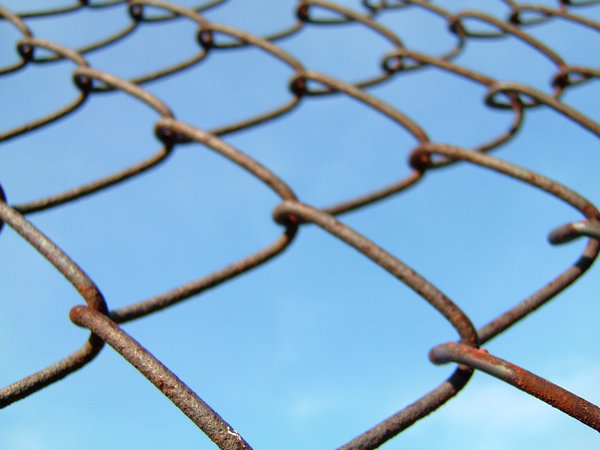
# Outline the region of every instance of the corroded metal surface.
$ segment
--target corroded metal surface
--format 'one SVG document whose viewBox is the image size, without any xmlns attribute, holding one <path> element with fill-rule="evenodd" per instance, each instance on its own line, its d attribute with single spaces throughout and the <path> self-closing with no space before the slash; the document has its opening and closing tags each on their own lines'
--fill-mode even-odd
<svg viewBox="0 0 600 450">
<path fill-rule="evenodd" d="M 555 112 L 600 138 L 600 124 L 561 100 L 571 86 L 582 85 L 600 76 L 598 68 L 570 65 L 561 55 L 528 32 L 530 26 L 558 19 L 598 33 L 600 24 L 585 15 L 585 6 L 600 3 L 595 1 L 556 1 L 556 7 L 525 5 L 509 0 L 501 2 L 511 11 L 504 20 L 479 11 L 448 11 L 432 0 L 364 1 L 358 10 L 322 0 L 300 0 L 287 25 L 263 37 L 230 26 L 210 22 L 202 12 L 220 7 L 225 0 L 206 2 L 190 8 L 159 0 L 131 0 L 96 3 L 82 1 L 46 11 L 12 12 L 0 5 L 0 17 L 21 34 L 14 45 L 19 61 L 0 69 L 0 79 L 29 65 L 67 62 L 73 65 L 71 76 L 78 95 L 59 109 L 8 130 L 0 130 L 0 144 L 62 120 L 84 107 L 88 98 L 115 90 L 144 103 L 157 114 L 153 127 L 160 148 L 145 160 L 83 185 L 17 205 L 9 205 L 0 189 L 0 226 L 12 228 L 56 268 L 82 296 L 87 306 L 75 306 L 71 311 L 71 321 L 92 331 L 88 341 L 72 355 L 0 390 L 0 404 L 3 408 L 60 380 L 90 363 L 107 343 L 141 372 L 222 449 L 250 448 L 249 444 L 189 387 L 118 325 L 169 307 L 249 271 L 278 256 L 296 238 L 298 229 L 311 223 L 358 251 L 422 297 L 456 330 L 458 342 L 436 346 L 429 355 L 434 363 L 458 362 L 453 375 L 409 405 L 361 434 L 342 447 L 346 449 L 369 449 L 378 447 L 439 407 L 461 391 L 475 371 L 484 371 L 546 402 L 600 432 L 600 409 L 586 400 L 522 368 L 494 356 L 479 347 L 501 333 L 556 296 L 575 281 L 592 265 L 600 250 L 600 214 L 597 208 L 577 192 L 536 172 L 501 159 L 501 151 L 493 156 L 487 153 L 514 139 L 528 110 L 544 108 Z M 52 208 L 91 195 L 151 170 L 158 170 L 172 152 L 192 143 L 201 143 L 265 184 L 282 202 L 273 210 L 273 218 L 284 230 L 271 244 L 217 271 L 141 301 L 111 311 L 97 285 L 65 252 L 26 218 L 28 214 Z M 477 329 L 460 305 L 414 269 L 343 222 L 338 216 L 410 189 L 441 168 L 456 164 L 471 164 L 521 181 L 576 208 L 583 216 L 551 230 L 548 240 L 555 245 L 586 236 L 589 241 L 577 262 L 509 310 Z M 413 172 L 392 184 L 322 209 L 300 200 L 283 178 L 252 157 L 224 140 L 229 134 L 253 127 L 261 127 L 290 112 L 311 97 L 344 96 L 394 122 L 415 141 L 408 163 Z M 145 88 L 154 81 L 205 63 L 209 54 L 232 49 L 251 48 L 276 60 L 289 71 L 287 98 L 271 110 L 205 131 L 177 117 L 177 112 Z M 425 68 L 450 73 L 483 89 L 483 98 L 489 107 L 509 111 L 513 118 L 499 134 L 467 148 L 431 140 L 427 128 L 396 107 L 367 91 L 406 72 L 417 72 Z M 384 39 L 394 49 L 380 57 L 381 65 L 369 78 L 348 82 L 311 69 L 278 43 L 292 39 L 307 27 L 333 27 L 352 23 Z M 199 53 L 184 61 L 126 80 L 91 66 L 87 59 L 90 54 L 127 39 L 137 30 L 157 21 L 166 23 L 186 20 L 195 25 Z M 468 40 L 495 40 L 509 36 L 532 49 L 554 68 L 547 92 L 525 84 L 493 78 L 456 62 Z M 35 19 L 121 7 L 131 20 L 123 29 L 85 47 L 72 49 L 35 35 Z M 400 30 L 391 30 L 378 20 L 389 12 L 405 8 L 419 10 L 445 20 L 455 39 L 443 54 L 430 55 L 406 47 Z M 485 24 L 487 31 L 473 31 L 472 24 Z M 37 57 L 38 49 L 51 56 Z"/>
</svg>

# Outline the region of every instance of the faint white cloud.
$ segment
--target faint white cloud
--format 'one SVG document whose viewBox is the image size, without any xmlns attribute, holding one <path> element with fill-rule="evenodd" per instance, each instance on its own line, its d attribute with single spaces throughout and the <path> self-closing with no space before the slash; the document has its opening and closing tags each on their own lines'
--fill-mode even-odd
<svg viewBox="0 0 600 450">
<path fill-rule="evenodd" d="M 295 398 L 290 409 L 291 420 L 304 422 L 305 421 L 312 421 L 339 409 L 341 399 L 326 392 L 310 393 L 304 392 Z"/>
<path fill-rule="evenodd" d="M 493 378 L 483 379 L 486 375 L 481 374 L 460 393 L 431 417 L 425 428 L 436 431 L 440 439 L 440 448 L 448 448 L 444 442 L 460 442 L 462 438 L 465 443 L 465 449 L 507 450 L 517 448 L 535 447 L 550 450 L 568 448 L 595 448 L 597 444 L 597 432 L 558 410 L 513 387 Z M 600 365 L 584 367 L 573 365 L 572 370 L 552 381 L 593 403 L 600 397 L 600 388 L 596 382 L 600 371 Z"/>
<path fill-rule="evenodd" d="M 48 448 L 44 443 L 42 438 L 34 431 L 36 429 L 20 427 L 14 427 L 14 428 L 3 430 L 3 436 L 0 440 L 0 448 L 18 450 L 42 450 Z"/>
</svg>

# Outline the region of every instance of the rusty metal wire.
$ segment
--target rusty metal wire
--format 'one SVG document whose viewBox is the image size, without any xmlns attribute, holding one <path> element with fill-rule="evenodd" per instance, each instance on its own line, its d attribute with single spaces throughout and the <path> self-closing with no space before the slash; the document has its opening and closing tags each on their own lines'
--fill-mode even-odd
<svg viewBox="0 0 600 450">
<path fill-rule="evenodd" d="M 205 14 L 227 2 L 219 0 L 187 7 L 160 0 L 132 0 L 95 3 L 83 1 L 42 11 L 10 11 L 0 5 L 0 17 L 22 35 L 13 43 L 18 61 L 0 69 L 0 80 L 36 64 L 74 63 L 70 74 L 78 95 L 65 106 L 25 123 L 0 131 L 2 145 L 68 118 L 85 107 L 88 98 L 118 91 L 143 103 L 159 114 L 153 125 L 159 150 L 142 161 L 85 184 L 16 205 L 8 205 L 4 192 L 0 190 L 0 225 L 12 228 L 59 271 L 75 288 L 88 306 L 73 306 L 70 315 L 72 322 L 91 331 L 88 341 L 77 352 L 0 390 L 0 404 L 5 408 L 89 365 L 107 343 L 147 378 L 222 449 L 250 448 L 250 444 L 179 378 L 119 326 L 124 323 L 168 308 L 258 267 L 278 256 L 297 238 L 299 228 L 312 224 L 361 253 L 425 300 L 457 331 L 457 342 L 442 344 L 432 349 L 429 357 L 434 364 L 459 363 L 451 376 L 425 395 L 416 395 L 413 403 L 365 431 L 357 430 L 357 437 L 341 447 L 345 449 L 372 449 L 382 445 L 459 394 L 476 370 L 486 372 L 549 404 L 600 432 L 600 407 L 516 365 L 492 355 L 480 347 L 561 293 L 590 267 L 600 252 L 600 212 L 591 202 L 573 190 L 530 169 L 503 160 L 500 147 L 515 140 L 529 111 L 544 109 L 555 112 L 582 129 L 600 138 L 600 124 L 562 99 L 573 87 L 583 85 L 600 76 L 600 68 L 569 64 L 568 60 L 529 31 L 536 26 L 561 21 L 598 33 L 600 24 L 586 14 L 586 8 L 600 2 L 562 0 L 552 7 L 502 0 L 507 13 L 503 19 L 478 10 L 449 11 L 433 0 L 364 1 L 355 8 L 320 0 L 298 0 L 294 15 L 275 32 L 260 36 L 229 25 L 210 21 Z M 143 300 L 110 310 L 100 287 L 50 237 L 45 235 L 26 216 L 97 194 L 126 180 L 135 181 L 143 174 L 164 167 L 170 155 L 198 142 L 264 183 L 281 201 L 273 212 L 273 220 L 285 228 L 271 244 L 219 270 Z M 478 329 L 460 305 L 410 266 L 336 217 L 415 188 L 450 165 L 474 165 L 527 184 L 574 207 L 584 216 L 562 226 L 550 225 L 549 242 L 557 245 L 586 235 L 588 243 L 577 261 L 545 285 Z M 255 127 L 262 127 L 294 111 L 313 97 L 344 97 L 394 122 L 415 141 L 409 159 L 410 173 L 391 184 L 327 207 L 318 207 L 304 202 L 284 179 L 244 151 L 225 140 L 230 134 Z M 206 130 L 192 124 L 194 118 L 182 117 L 149 89 L 154 81 L 178 75 L 191 67 L 210 66 L 211 54 L 252 48 L 279 62 L 289 70 L 286 99 L 266 112 Z M 475 145 L 464 146 L 434 141 L 426 127 L 372 89 L 422 71 L 450 74 L 481 88 L 483 102 L 492 109 L 509 112 L 513 117 L 506 130 Z M 389 47 L 370 77 L 358 81 L 342 79 L 312 69 L 282 45 L 311 27 L 326 30 L 350 25 L 383 38 Z M 195 26 L 198 54 L 182 62 L 127 79 L 92 66 L 89 56 L 100 50 L 107 52 L 143 28 L 159 23 L 176 26 L 186 20 Z M 553 67 L 546 90 L 519 82 L 492 77 L 459 61 L 469 41 L 494 42 L 508 37 L 531 49 Z M 36 21 L 108 8 L 121 8 L 131 21 L 121 30 L 82 48 L 73 49 L 36 35 Z M 393 30 L 379 19 L 415 9 L 445 22 L 455 41 L 439 56 L 409 48 L 400 30 Z M 37 57 L 38 49 L 53 55 Z"/>
</svg>

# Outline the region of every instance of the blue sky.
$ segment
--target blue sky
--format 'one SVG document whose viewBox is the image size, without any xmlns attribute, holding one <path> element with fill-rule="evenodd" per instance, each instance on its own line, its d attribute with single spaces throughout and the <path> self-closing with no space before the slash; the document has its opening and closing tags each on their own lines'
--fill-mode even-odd
<svg viewBox="0 0 600 450">
<path fill-rule="evenodd" d="M 258 449 L 325 449 L 341 445 L 431 390 L 451 373 L 453 365 L 435 367 L 426 357 L 432 346 L 458 338 L 449 324 L 420 297 L 363 256 L 315 226 L 306 225 L 286 251 L 268 264 L 167 310 L 127 324 L 122 327 L 161 360 Z M 282 231 L 270 216 L 280 200 L 257 179 L 200 144 L 178 146 L 162 165 L 125 183 L 78 201 L 27 217 L 77 262 L 99 286 L 111 309 L 131 304 L 211 273 L 272 243 Z M 339 218 L 436 284 L 480 327 L 550 281 L 578 258 L 586 243 L 582 240 L 554 248 L 545 237 L 556 226 L 583 218 L 573 208 L 516 180 L 465 163 L 430 172 L 414 188 Z M 293 112 L 268 124 L 223 137 L 225 141 L 262 163 L 283 179 L 304 203 L 322 208 L 390 184 L 410 173 L 406 160 L 417 142 L 395 123 L 344 94 L 305 98 Z M 13 449 L 212 448 L 209 440 L 141 375 L 108 346 L 92 363 L 60 382 L 2 411 L 0 447 Z M 93 94 L 77 112 L 35 132 L 1 143 L 0 181 L 11 204 L 32 200 L 97 179 L 149 157 L 161 148 L 152 131 L 158 114 L 125 93 Z M 591 448 L 597 445 L 597 432 L 485 373 L 476 373 L 463 392 L 435 413 L 413 426 L 382 448 L 446 449 Z M 0 234 L 3 312 L 0 318 L 1 385 L 7 385 L 70 354 L 84 342 L 88 333 L 69 322 L 68 311 L 83 300 L 54 268 L 6 226 Z M 598 405 L 598 269 L 594 265 L 583 278 L 553 301 L 485 346 L 490 352 L 546 378 Z M 179 74 L 144 86 L 185 122 L 206 130 L 261 113 L 288 101 L 291 69 L 258 49 L 215 51 L 202 63 Z M 486 108 L 482 87 L 434 68 L 397 76 L 369 92 L 410 116 L 436 141 L 470 148 L 494 137 L 510 127 L 512 113 Z M 493 155 L 540 172 L 600 205 L 598 137 L 547 108 L 528 111 L 517 137 Z M 332 27 L 308 25 L 299 34 L 277 43 L 309 68 L 352 82 L 378 74 L 381 56 L 391 49 L 388 41 L 358 25 Z M 179 61 L 198 52 L 193 23 L 180 20 L 158 24 L 144 24 L 127 40 L 85 56 L 91 67 L 128 79 Z M 78 94 L 71 81 L 73 63 L 36 64 L 0 79 L 0 95 L 3 100 L 2 130 L 18 125 L 69 102 Z M 520 81 L 548 93 L 554 66 L 514 37 L 498 40 L 469 40 L 456 62 L 501 80 Z M 114 33 L 130 22 L 124 7 L 120 6 L 26 21 L 35 35 L 75 48 Z M 294 0 L 232 1 L 206 12 L 206 19 L 264 35 L 293 24 Z M 444 23 L 414 9 L 384 13 L 380 20 L 415 50 L 440 55 L 456 43 Z M 569 63 L 595 67 L 599 36 L 558 20 L 526 30 L 553 48 Z M 594 80 L 567 91 L 562 100 L 598 121 L 599 83 Z M 503 17 L 503 2 L 447 1 L 435 2 L 454 12 L 473 7 Z M 0 65 L 15 62 L 15 30 L 0 22 Z M 599 19 L 600 7 L 585 7 L 575 11 Z M 47 1 L 27 1 L 27 10 L 49 5 Z M 2 5 L 19 12 L 22 2 L 6 1 Z M 360 1 L 339 2 L 362 12 Z"/>
</svg>

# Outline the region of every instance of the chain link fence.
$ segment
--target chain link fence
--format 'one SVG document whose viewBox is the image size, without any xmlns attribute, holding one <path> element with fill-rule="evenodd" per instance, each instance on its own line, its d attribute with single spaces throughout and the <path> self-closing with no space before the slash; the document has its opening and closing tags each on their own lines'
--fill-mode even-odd
<svg viewBox="0 0 600 450">
<path fill-rule="evenodd" d="M 600 127 L 591 111 L 576 107 L 578 96 L 593 99 L 600 69 L 575 62 L 537 35 L 537 31 L 562 34 L 562 25 L 588 33 L 589 45 L 577 38 L 576 46 L 593 55 L 599 27 L 598 1 L 563 0 L 544 6 L 505 1 L 476 2 L 473 9 L 457 9 L 453 2 L 418 0 L 366 0 L 344 4 L 317 0 L 304 0 L 285 5 L 288 16 L 268 12 L 283 9 L 267 2 L 252 6 L 222 0 L 189 5 L 152 0 L 65 3 L 55 8 L 23 11 L 26 5 L 0 8 L 5 39 L 0 77 L 8 88 L 28 76 L 26 95 L 6 116 L 0 138 L 6 156 L 25 153 L 35 137 L 59 149 L 55 157 L 33 151 L 31 167 L 5 166 L 4 179 L 16 177 L 11 186 L 4 180 L 0 213 L 4 236 L 13 230 L 42 256 L 74 287 L 84 305 L 71 305 L 69 320 L 91 332 L 76 352 L 38 368 L 0 390 L 1 406 L 11 408 L 71 380 L 67 375 L 91 368 L 106 343 L 136 368 L 220 448 L 250 448 L 254 438 L 202 393 L 204 389 L 163 362 L 168 356 L 144 349 L 145 341 L 123 327 L 126 322 L 150 320 L 159 330 L 161 317 L 177 303 L 182 314 L 197 301 L 210 302 L 216 287 L 265 273 L 267 266 L 293 273 L 299 266 L 279 255 L 302 238 L 300 229 L 318 229 L 369 259 L 386 278 L 400 282 L 437 311 L 437 317 L 421 327 L 439 328 L 447 340 L 453 338 L 444 327 L 454 327 L 457 341 L 434 345 L 428 359 L 436 365 L 456 363 L 452 373 L 422 392 L 406 391 L 412 400 L 362 430 L 340 448 L 370 449 L 403 441 L 399 434 L 461 393 L 476 371 L 484 372 L 523 391 L 599 432 L 600 410 L 594 403 L 486 349 L 487 343 L 554 298 L 590 269 L 600 249 L 600 214 L 595 205 L 572 188 L 543 175 L 544 170 L 518 165 L 502 156 L 529 134 L 541 144 L 540 168 L 552 147 L 553 117 L 569 133 L 595 146 Z M 414 240 L 401 221 L 419 221 L 420 210 L 409 209 L 433 200 L 418 194 L 430 183 L 452 198 L 451 182 L 494 177 L 501 173 L 510 185 L 523 183 L 550 199 L 549 210 L 562 202 L 579 211 L 564 223 L 549 223 L 543 231 L 553 246 L 586 237 L 575 262 L 557 276 L 547 277 L 522 300 L 488 306 L 496 313 L 483 319 L 477 308 L 444 291 L 423 261 L 413 266 L 411 259 L 361 229 L 361 215 L 398 197 L 415 203 L 396 204 L 386 231 L 398 240 Z M 139 213 L 149 222 L 171 223 L 173 229 L 149 239 L 148 253 L 159 240 L 169 249 L 180 228 L 194 246 L 193 220 L 184 214 L 187 208 L 215 206 L 192 197 L 169 196 L 168 179 L 177 182 L 175 156 L 200 146 L 211 150 L 241 170 L 229 172 L 231 180 L 214 180 L 206 172 L 207 186 L 182 186 L 185 191 L 197 190 L 209 197 L 226 188 L 234 200 L 205 216 L 208 222 L 218 213 L 230 223 L 246 220 L 235 212 L 259 184 L 262 210 L 275 202 L 270 218 L 282 231 L 259 249 L 254 249 L 253 225 L 237 228 L 209 254 L 196 251 L 213 267 L 223 254 L 247 254 L 188 282 L 170 280 L 174 287 L 157 291 L 164 268 L 157 267 L 150 275 L 116 277 L 123 292 L 108 294 L 92 268 L 97 248 L 110 245 L 106 235 L 87 239 L 85 249 L 61 245 L 72 230 L 93 226 L 89 211 L 101 208 L 115 228 L 131 226 L 131 236 L 146 232 L 126 222 Z M 243 142 L 244 135 L 283 126 L 289 142 L 321 137 L 321 130 L 307 128 L 304 116 L 317 113 L 331 140 L 320 144 L 328 151 L 305 165 L 283 162 L 285 150 L 261 154 L 260 145 L 274 147 L 267 135 Z M 353 191 L 325 207 L 310 198 L 332 165 L 348 166 L 343 152 L 355 149 L 365 158 L 338 184 Z M 447 236 L 448 246 L 432 249 L 423 244 L 423 252 L 445 261 L 442 270 L 486 300 L 491 294 L 469 276 L 466 261 L 453 263 L 439 255 L 453 252 L 454 236 Z M 386 146 L 407 162 L 404 166 L 388 163 L 394 181 L 385 184 L 385 175 L 377 174 L 365 181 L 369 158 L 386 159 Z M 258 10 L 260 33 L 227 23 L 227 12 L 238 7 Z M 44 36 L 52 26 L 77 28 L 96 40 L 67 45 Z M 182 342 L 169 331 L 159 337 L 168 346 L 180 348 L 188 357 L 202 360 L 202 346 L 219 348 L 214 342 Z M 109 163 L 80 147 L 76 135 L 127 154 L 127 165 L 115 156 Z M 425 82 L 421 105 L 412 111 L 400 93 L 389 94 L 385 87 L 411 86 L 413 82 Z M 524 83 L 511 73 L 491 76 L 494 60 L 501 69 L 517 59 L 515 48 L 526 51 L 514 65 L 515 74 L 542 74 L 545 83 Z M 37 195 L 35 177 L 54 163 L 50 194 Z M 152 57 L 118 52 L 139 34 Z M 142 197 L 148 183 L 167 191 L 150 211 Z M 596 173 L 573 149 L 559 150 L 582 167 L 582 177 Z M 358 150 L 352 133 L 358 124 L 374 146 Z M 445 228 L 454 208 L 431 205 L 440 212 L 434 228 Z M 464 228 L 476 227 L 478 210 L 467 216 L 457 210 L 455 219 Z M 501 190 L 479 183 L 472 190 L 489 190 L 490 209 L 500 202 Z M 261 297 L 285 288 L 285 281 L 263 280 Z M 19 245 L 4 249 L 6 263 L 20 268 Z M 329 244 L 307 250 L 312 257 L 299 265 L 315 265 Z M 83 182 L 69 186 L 64 161 L 75 161 L 72 169 Z M 128 205 L 114 206 L 120 190 L 141 198 Z M 216 302 L 212 324 L 217 329 L 229 319 Z M 331 105 L 347 113 L 333 125 L 327 123 Z M 114 27 L 94 24 L 106 12 L 119 19 Z M 119 272 L 121 258 L 143 258 L 123 250 L 114 257 L 114 272 Z M 349 64 L 329 71 L 315 70 L 310 63 L 339 65 L 346 58 Z M 157 254 L 155 266 L 176 265 L 174 256 Z M 118 117 L 124 103 L 136 103 L 136 115 Z M 130 286 L 146 286 L 147 297 L 136 302 Z M 94 109 L 95 132 L 86 129 L 86 109 Z M 524 124 L 542 117 L 543 135 Z M 39 282 L 36 266 L 24 268 L 31 283 Z M 381 126 L 389 126 L 398 141 L 379 136 Z M 268 319 L 241 330 L 241 334 L 271 325 Z M 364 308 L 378 311 L 377 298 L 364 299 Z M 69 98 L 54 98 L 62 91 L 68 82 L 74 95 Z M 411 341 L 387 343 L 398 354 Z M 140 143 L 138 150 L 122 148 L 127 139 Z M 487 172 L 456 172 L 461 167 L 485 168 Z M 538 275 L 520 274 L 530 287 Z M 490 239 L 506 239 L 494 230 L 487 229 Z M 230 66 L 220 67 L 219 55 L 227 55 Z M 59 67 L 58 75 L 44 75 L 47 67 Z M 195 274 L 199 263 L 182 261 Z M 321 198 L 339 198 L 333 188 Z M 586 315 L 582 306 L 573 303 L 578 315 Z M 461 240 L 459 249 L 477 245 Z M 359 109 L 361 125 L 351 118 Z M 305 175 L 305 186 L 292 178 Z M 341 285 L 340 296 L 351 295 Z M 119 383 L 107 374 L 108 384 Z M 406 16 L 403 26 L 393 24 Z M 547 330 L 560 325 L 544 323 Z M 235 100 L 223 98 L 227 90 Z M 436 108 L 448 107 L 442 116 Z"/>
</svg>

